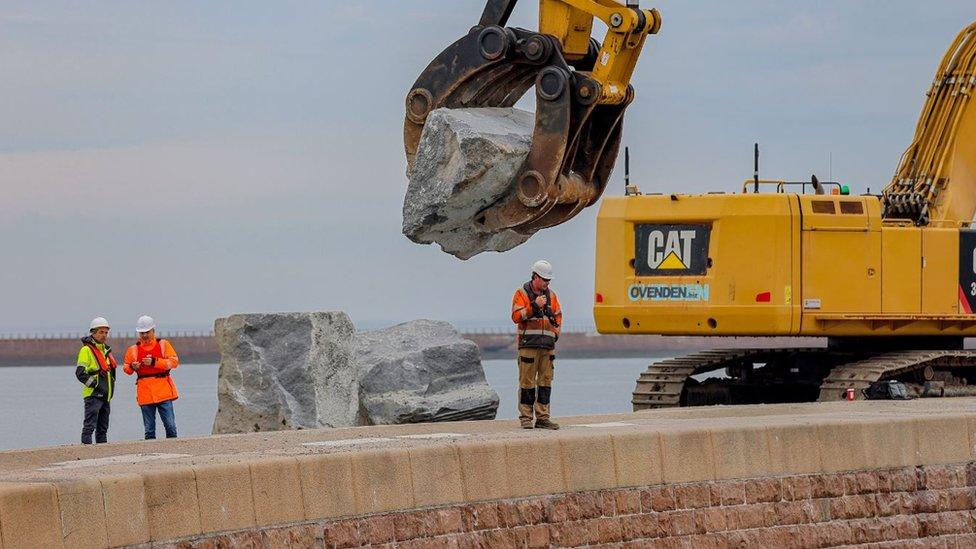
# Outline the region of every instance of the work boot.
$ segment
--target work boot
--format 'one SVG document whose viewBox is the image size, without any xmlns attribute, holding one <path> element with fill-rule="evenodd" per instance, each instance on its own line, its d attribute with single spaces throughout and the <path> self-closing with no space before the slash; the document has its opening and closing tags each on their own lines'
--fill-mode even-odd
<svg viewBox="0 0 976 549">
<path fill-rule="evenodd" d="M 533 421 L 530 419 L 522 419 L 521 421 L 520 419 L 521 428 L 526 429 L 532 429 L 533 427 Z"/>
<path fill-rule="evenodd" d="M 555 430 L 559 430 L 559 424 L 553 422 L 548 419 L 538 419 L 535 424 L 535 428 L 544 429 Z"/>
</svg>

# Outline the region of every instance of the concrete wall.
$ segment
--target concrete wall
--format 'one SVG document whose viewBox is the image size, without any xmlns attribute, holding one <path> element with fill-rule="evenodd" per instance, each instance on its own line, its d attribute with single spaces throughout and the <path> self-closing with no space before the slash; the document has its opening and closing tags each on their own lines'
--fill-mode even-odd
<svg viewBox="0 0 976 549">
<path fill-rule="evenodd" d="M 0 548 L 145 546 L 164 547 L 331 547 L 397 543 L 396 547 L 557 546 L 660 540 L 700 547 L 796 545 L 806 547 L 886 541 L 894 547 L 922 538 L 942 544 L 976 545 L 973 498 L 976 493 L 976 411 L 932 410 L 909 414 L 817 414 L 820 409 L 842 410 L 839 403 L 830 406 L 808 405 L 806 413 L 763 417 L 761 424 L 747 414 L 727 418 L 728 408 L 633 414 L 642 424 L 568 428 L 558 432 L 533 432 L 466 440 L 292 456 L 207 460 L 190 466 L 144 467 L 144 472 L 132 474 L 94 470 L 84 478 L 0 483 Z M 236 439 L 212 438 L 214 445 Z M 465 428 L 478 432 L 474 421 Z"/>
</svg>

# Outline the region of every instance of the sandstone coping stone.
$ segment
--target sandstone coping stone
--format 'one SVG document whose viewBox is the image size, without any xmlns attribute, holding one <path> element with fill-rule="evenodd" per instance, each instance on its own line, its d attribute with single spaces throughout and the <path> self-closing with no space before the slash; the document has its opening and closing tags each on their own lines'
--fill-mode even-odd
<svg viewBox="0 0 976 549">
<path fill-rule="evenodd" d="M 150 537 L 151 541 L 160 541 L 194 535 L 201 533 L 200 510 L 198 501 L 196 480 L 193 469 L 171 469 L 152 470 L 143 476 Z"/>
<path fill-rule="evenodd" d="M 495 440 L 488 440 L 483 442 L 465 442 L 457 444 L 462 474 L 465 499 L 469 501 L 500 499 L 507 497 L 512 493 L 509 482 L 506 445 L 505 441 Z"/>
<path fill-rule="evenodd" d="M 353 474 L 352 454 L 347 453 L 334 454 L 310 455 L 297 457 L 301 479 L 302 493 L 306 516 L 310 520 L 357 514 L 357 508 Z"/>
<path fill-rule="evenodd" d="M 290 457 L 261 459 L 250 463 L 250 474 L 253 493 L 255 518 L 258 525 L 270 525 L 305 520 L 304 502 L 299 464 L 296 458 Z"/>
<path fill-rule="evenodd" d="M 457 448 L 452 445 L 446 446 L 428 446 L 408 449 L 411 472 L 411 479 L 414 496 L 414 504 L 418 506 L 433 506 L 460 502 L 464 500 L 464 492 L 459 458 Z"/>
<path fill-rule="evenodd" d="M 106 527 L 105 507 L 101 483 L 96 479 L 81 479 L 58 484 L 57 489 L 58 504 L 61 512 L 62 538 L 65 546 L 82 549 L 87 548 L 101 548 L 109 545 Z"/>
<path fill-rule="evenodd" d="M 715 451 L 714 461 L 715 465 L 715 478 L 725 479 L 763 476 L 772 468 L 766 429 L 758 427 L 740 429 L 714 428 L 711 432 L 711 442 Z"/>
<path fill-rule="evenodd" d="M 200 517 L 201 527 L 204 532 L 244 529 L 256 525 L 250 470 L 247 463 L 230 463 L 195 466 L 194 470 L 200 509 Z"/>
<path fill-rule="evenodd" d="M 715 479 L 715 460 L 720 458 L 716 456 L 712 443 L 712 438 L 708 429 L 673 428 L 660 431 L 662 453 L 662 459 L 663 479 L 665 483 L 678 483 Z"/>
<path fill-rule="evenodd" d="M 3 547 L 9 549 L 21 548 L 30 549 L 36 548 L 43 549 L 62 546 L 62 528 L 56 486 L 47 483 L 35 484 L 0 484 L 0 535 Z"/>
<path fill-rule="evenodd" d="M 609 433 L 589 432 L 582 433 L 571 433 L 559 438 L 561 458 L 563 468 L 562 473 L 567 491 L 576 491 L 597 490 L 617 485 L 612 441 Z M 549 466 L 543 465 L 543 471 Z"/>
<path fill-rule="evenodd" d="M 624 432 L 612 432 L 611 436 L 616 474 L 616 486 L 621 487 L 653 485 L 663 483 L 663 477 L 660 438 L 657 432 L 626 431 Z"/>
<path fill-rule="evenodd" d="M 414 506 L 413 490 L 409 455 L 406 450 L 394 449 L 392 450 L 370 450 L 358 452 L 353 459 L 353 477 L 357 500 L 357 511 L 362 514 L 409 508 Z"/>
<path fill-rule="evenodd" d="M 563 474 L 562 454 L 558 436 L 544 436 L 540 438 L 529 438 L 523 437 L 506 442 L 506 449 L 509 485 L 512 491 L 512 497 L 518 497 L 563 492 L 566 486 Z"/>
<path fill-rule="evenodd" d="M 793 424 L 795 425 L 776 425 L 768 427 L 766 431 L 770 458 L 770 471 L 775 474 L 785 474 L 789 472 L 802 473 L 814 473 L 822 470 L 821 449 L 819 437 L 809 435 L 815 427 Z"/>
<path fill-rule="evenodd" d="M 150 534 L 147 505 L 143 477 L 139 474 L 117 474 L 100 476 L 100 481 L 105 508 L 106 526 L 109 545 L 113 547 L 146 543 L 150 541 Z"/>
</svg>

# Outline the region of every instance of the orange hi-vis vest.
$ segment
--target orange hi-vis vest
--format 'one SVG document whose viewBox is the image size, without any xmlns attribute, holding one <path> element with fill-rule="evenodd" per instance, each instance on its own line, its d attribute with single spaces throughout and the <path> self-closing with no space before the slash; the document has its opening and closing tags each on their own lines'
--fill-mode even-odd
<svg viewBox="0 0 976 549">
<path fill-rule="evenodd" d="M 123 369 L 127 375 L 137 374 L 136 387 L 137 403 L 141 406 L 149 404 L 156 404 L 177 399 L 179 395 L 174 382 L 169 372 L 179 365 L 179 361 L 170 343 L 165 340 L 157 339 L 150 345 L 144 345 L 137 343 L 128 348 Z M 136 362 L 140 362 L 147 357 L 155 358 L 155 363 L 149 366 L 141 365 L 138 370 L 133 370 L 129 364 Z"/>
<path fill-rule="evenodd" d="M 101 352 L 95 345 L 88 343 L 84 343 L 91 351 L 99 365 L 100 370 L 103 372 L 107 372 L 111 369 L 115 369 L 117 366 L 114 356 L 110 350 L 107 352 L 107 356 L 103 356 Z"/>
<path fill-rule="evenodd" d="M 547 290 L 541 294 L 535 294 L 529 282 L 515 292 L 512 303 L 512 320 L 518 325 L 517 342 L 518 348 L 533 348 L 554 349 L 556 340 L 559 335 L 562 322 L 562 314 L 561 307 L 554 291 Z M 540 308 L 534 303 L 538 295 L 545 295 L 548 299 L 548 305 L 544 308 Z"/>
<path fill-rule="evenodd" d="M 163 358 L 162 341 L 157 339 L 153 348 L 147 349 L 137 345 L 137 361 L 140 362 L 147 357 Z M 163 377 L 171 375 L 168 369 L 160 368 L 153 366 L 147 366 L 143 365 L 136 372 L 137 378 L 152 377 Z"/>
</svg>

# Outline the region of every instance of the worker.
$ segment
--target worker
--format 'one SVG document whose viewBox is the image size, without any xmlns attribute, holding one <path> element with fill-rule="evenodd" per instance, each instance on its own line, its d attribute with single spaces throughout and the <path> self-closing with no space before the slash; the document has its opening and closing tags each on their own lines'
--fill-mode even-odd
<svg viewBox="0 0 976 549">
<path fill-rule="evenodd" d="M 167 438 L 177 438 L 177 433 L 173 401 L 179 397 L 170 372 L 179 366 L 179 359 L 169 340 L 157 339 L 155 334 L 156 324 L 152 317 L 143 315 L 138 320 L 136 329 L 139 339 L 137 343 L 126 350 L 124 370 L 127 375 L 136 374 L 136 392 L 137 400 L 142 412 L 146 440 L 156 439 L 156 416 L 157 412 L 163 424 Z"/>
<path fill-rule="evenodd" d="M 109 424 L 110 402 L 113 397 L 117 364 L 110 347 L 106 342 L 111 327 L 104 317 L 96 317 L 90 323 L 89 335 L 81 339 L 82 345 L 77 358 L 76 377 L 83 384 L 84 416 L 81 437 L 82 444 L 92 444 L 92 435 L 94 431 L 96 443 L 106 443 Z"/>
<path fill-rule="evenodd" d="M 558 338 L 562 321 L 562 311 L 555 293 L 549 287 L 553 272 L 551 264 L 545 260 L 539 260 L 532 265 L 531 279 L 515 292 L 512 302 L 512 319 L 517 325 L 518 366 L 519 370 L 519 417 L 522 428 L 558 429 L 560 425 L 550 420 L 550 402 L 555 360 L 555 345 Z M 533 426 L 533 413 L 535 421 Z"/>
</svg>

